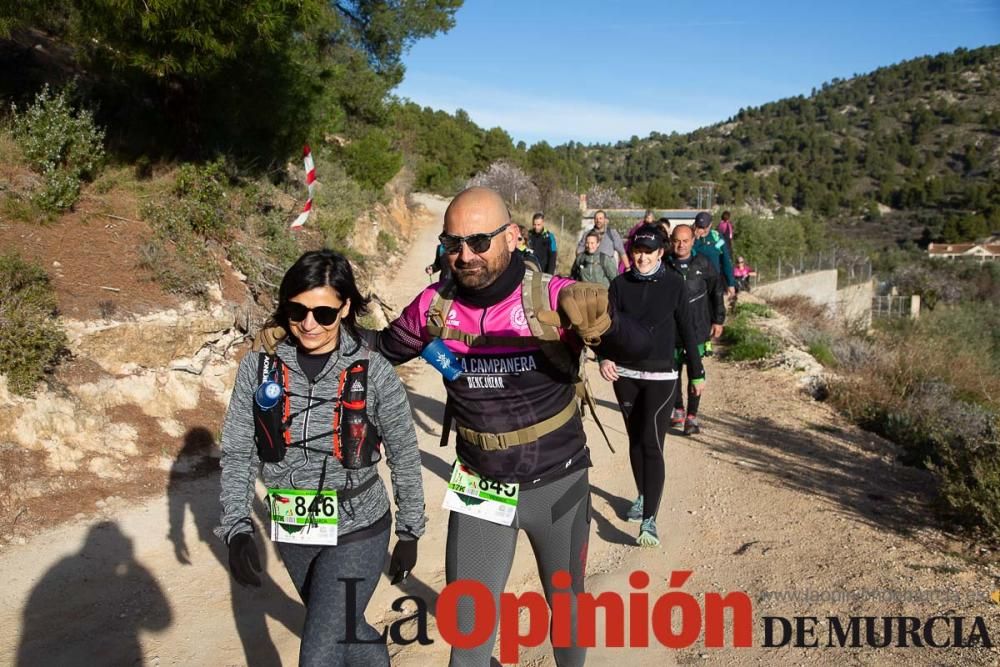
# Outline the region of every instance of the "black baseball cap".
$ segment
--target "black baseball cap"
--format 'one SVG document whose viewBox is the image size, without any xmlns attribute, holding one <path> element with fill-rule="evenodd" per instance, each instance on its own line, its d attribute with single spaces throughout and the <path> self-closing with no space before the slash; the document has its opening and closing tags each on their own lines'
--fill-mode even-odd
<svg viewBox="0 0 1000 667">
<path fill-rule="evenodd" d="M 632 240 L 632 246 L 638 246 L 653 250 L 658 250 L 664 247 L 664 236 L 662 231 L 657 225 L 649 224 L 644 224 L 635 233 Z"/>
<path fill-rule="evenodd" d="M 694 220 L 694 226 L 700 228 L 707 228 L 711 226 L 712 222 L 712 217 L 710 213 L 702 211 L 697 214 Z"/>
</svg>

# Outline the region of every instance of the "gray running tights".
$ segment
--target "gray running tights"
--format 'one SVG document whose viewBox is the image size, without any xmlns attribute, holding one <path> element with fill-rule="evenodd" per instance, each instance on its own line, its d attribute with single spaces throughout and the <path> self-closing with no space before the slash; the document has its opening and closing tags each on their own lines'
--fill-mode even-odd
<svg viewBox="0 0 1000 667">
<path fill-rule="evenodd" d="M 348 587 L 341 579 L 361 579 L 354 582 L 356 637 L 362 640 L 380 639 L 380 635 L 365 619 L 365 610 L 379 580 L 385 563 L 390 531 L 389 527 L 371 537 L 335 546 L 312 546 L 282 543 L 276 545 L 283 561 L 307 609 L 300 648 L 299 665 L 303 667 L 389 667 L 389 658 L 386 643 L 360 644 L 343 644 L 348 614 L 346 607 Z"/>
<path fill-rule="evenodd" d="M 552 585 L 551 578 L 556 571 L 568 571 L 571 576 L 573 593 L 583 593 L 590 524 L 590 502 L 588 469 L 582 469 L 535 488 L 522 488 L 513 526 L 504 526 L 455 512 L 450 512 L 446 556 L 446 578 L 448 583 L 461 579 L 476 580 L 486 585 L 492 593 L 495 609 L 499 620 L 499 596 L 504 591 L 514 558 L 518 529 L 526 532 L 534 553 L 545 596 L 551 606 Z M 484 667 L 489 666 L 498 631 L 496 625 L 487 641 L 473 649 L 451 649 L 450 667 Z M 555 663 L 560 667 L 575 667 L 585 664 L 586 647 L 554 648 Z M 461 597 L 458 604 L 457 616 L 459 629 L 464 635 L 474 628 L 474 603 L 469 597 Z M 576 630 L 576 603 L 572 595 L 572 627 Z"/>
</svg>

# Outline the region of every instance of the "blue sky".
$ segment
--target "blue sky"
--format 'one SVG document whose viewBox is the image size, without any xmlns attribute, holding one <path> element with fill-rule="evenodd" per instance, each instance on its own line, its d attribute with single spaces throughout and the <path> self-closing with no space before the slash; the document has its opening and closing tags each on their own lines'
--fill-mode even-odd
<svg viewBox="0 0 1000 667">
<path fill-rule="evenodd" d="M 502 126 L 516 141 L 562 143 L 566 141 L 607 142 L 658 132 L 683 132 L 726 119 L 742 108 L 804 93 L 835 77 L 846 78 L 918 56 L 1000 43 L 1000 0 L 858 0 L 759 2 L 673 0 L 624 2 L 589 0 L 573 1 L 467 0 L 456 16 L 456 26 L 449 33 L 416 43 L 404 59 L 407 77 L 394 93 L 420 104 L 452 112 L 461 107 L 482 127 Z"/>
</svg>

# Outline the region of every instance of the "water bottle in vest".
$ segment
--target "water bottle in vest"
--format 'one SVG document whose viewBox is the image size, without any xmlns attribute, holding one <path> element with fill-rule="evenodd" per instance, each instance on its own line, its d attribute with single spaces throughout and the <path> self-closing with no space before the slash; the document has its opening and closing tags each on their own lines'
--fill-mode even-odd
<svg viewBox="0 0 1000 667">
<path fill-rule="evenodd" d="M 373 425 L 368 420 L 366 407 L 367 399 L 367 377 L 368 365 L 367 360 L 354 363 L 342 376 L 339 411 L 340 423 L 335 436 L 340 438 L 340 458 L 342 466 L 348 469 L 359 469 L 374 465 L 381 457 L 379 449 L 379 436 Z"/>
<path fill-rule="evenodd" d="M 435 338 L 426 345 L 421 352 L 421 356 L 431 365 L 443 375 L 446 381 L 453 381 L 462 375 L 461 365 L 456 357 L 440 338 Z"/>
<path fill-rule="evenodd" d="M 258 365 L 258 386 L 254 394 L 254 439 L 259 459 L 263 462 L 274 463 L 282 461 L 286 452 L 286 437 L 283 410 L 284 387 L 272 378 L 282 378 L 283 370 L 279 363 L 265 355 L 261 354 Z"/>
</svg>

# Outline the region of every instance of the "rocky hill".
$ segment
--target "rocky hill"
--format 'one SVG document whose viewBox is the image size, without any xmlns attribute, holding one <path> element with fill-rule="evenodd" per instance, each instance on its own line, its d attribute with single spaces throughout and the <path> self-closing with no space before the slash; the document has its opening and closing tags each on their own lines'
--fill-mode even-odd
<svg viewBox="0 0 1000 667">
<path fill-rule="evenodd" d="M 684 135 L 653 133 L 643 140 L 637 137 L 611 145 L 559 147 L 575 160 L 583 161 L 596 182 L 629 188 L 635 200 L 650 206 L 671 206 L 694 197 L 694 187 L 705 180 L 715 182 L 716 202 L 725 206 L 808 209 L 828 218 L 880 221 L 877 232 L 884 237 L 974 238 L 1000 227 L 1000 45 L 919 58 L 846 79 L 828 82 L 809 94 L 745 109 L 726 121 Z"/>
</svg>

